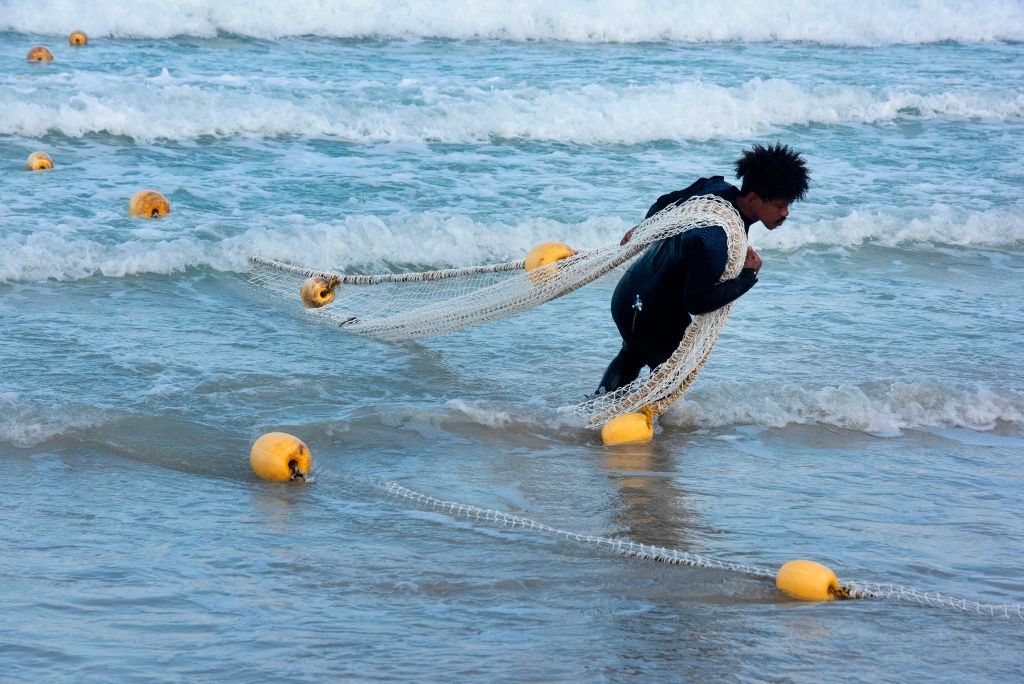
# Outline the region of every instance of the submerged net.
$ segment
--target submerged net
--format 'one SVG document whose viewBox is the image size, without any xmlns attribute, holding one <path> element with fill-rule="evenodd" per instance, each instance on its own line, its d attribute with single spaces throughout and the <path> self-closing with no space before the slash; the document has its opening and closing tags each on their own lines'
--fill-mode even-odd
<svg viewBox="0 0 1024 684">
<path fill-rule="evenodd" d="M 410 489 L 392 481 L 374 478 L 355 477 L 354 480 L 383 491 L 394 497 L 408 500 L 420 506 L 479 523 L 527 531 L 629 557 L 674 565 L 730 571 L 766 580 L 774 580 L 777 572 L 767 567 L 721 560 L 680 550 L 650 545 L 629 540 L 584 534 L 557 528 L 514 514 L 441 499 Z M 846 590 L 845 598 L 885 600 L 965 612 L 985 616 L 1024 620 L 1024 607 L 1019 604 L 991 604 L 943 594 L 926 592 L 903 585 L 851 582 L 843 585 Z"/>
<path fill-rule="evenodd" d="M 300 267 L 257 256 L 251 257 L 250 282 L 302 307 L 299 292 L 306 278 L 321 277 L 334 288 L 334 300 L 329 305 L 307 310 L 312 317 L 355 333 L 392 341 L 399 341 L 456 331 L 511 316 L 578 289 L 634 258 L 653 242 L 699 227 L 722 226 L 728 238 L 729 256 L 723 280 L 738 275 L 746 249 L 746 236 L 740 216 L 728 201 L 709 194 L 667 208 L 636 226 L 627 245 L 615 244 L 579 253 L 526 272 L 523 260 L 498 264 L 413 273 L 349 275 Z M 649 376 L 611 394 L 565 410 L 586 417 L 593 427 L 617 415 L 656 402 L 671 402 L 696 377 L 727 318 L 729 306 L 694 319 L 675 354 Z"/>
</svg>

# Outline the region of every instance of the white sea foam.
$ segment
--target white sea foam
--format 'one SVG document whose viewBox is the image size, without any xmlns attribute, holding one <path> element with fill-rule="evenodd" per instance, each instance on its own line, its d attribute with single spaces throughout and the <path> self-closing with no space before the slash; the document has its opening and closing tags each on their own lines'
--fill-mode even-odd
<svg viewBox="0 0 1024 684">
<path fill-rule="evenodd" d="M 554 88 L 512 84 L 378 85 L 349 86 L 339 91 L 306 86 L 290 92 L 230 87 L 214 82 L 184 83 L 158 77 L 142 83 L 120 77 L 98 78 L 83 76 L 68 83 L 41 84 L 39 89 L 12 82 L 0 86 L 0 134 L 35 137 L 54 132 L 73 137 L 102 133 L 125 136 L 141 142 L 196 139 L 203 136 L 269 138 L 290 135 L 365 143 L 401 141 L 467 143 L 514 139 L 592 144 L 638 144 L 651 141 L 749 138 L 794 125 L 880 124 L 937 119 L 950 120 L 1021 121 L 1024 116 L 1024 92 L 1008 90 L 945 90 L 938 92 L 914 92 L 902 89 L 831 85 L 808 87 L 783 79 L 754 79 L 732 88 L 701 81 L 620 86 L 591 84 Z"/>
<path fill-rule="evenodd" d="M 556 4 L 543 0 L 380 0 L 376 2 L 311 3 L 294 0 L 138 0 L 129 7 L 113 0 L 38 0 L 34 2 L 0 1 L 0 30 L 66 35 L 71 30 L 84 29 L 93 37 L 162 38 L 179 35 L 210 37 L 223 33 L 268 39 L 304 35 L 339 37 L 434 37 L 455 39 L 552 40 L 583 42 L 614 42 L 805 41 L 844 45 L 867 45 L 961 41 L 1024 40 L 1024 6 L 1015 0 L 982 0 L 973 4 L 956 0 L 902 1 L 868 0 L 852 3 L 841 0 L 789 0 L 785 3 L 744 0 L 718 4 L 685 0 L 666 2 L 656 0 L 565 0 Z"/>
<path fill-rule="evenodd" d="M 1024 393 L 1006 389 L 952 387 L 936 383 L 892 383 L 878 389 L 855 386 L 828 386 L 808 388 L 793 384 L 759 385 L 755 392 L 746 383 L 724 383 L 696 388 L 673 406 L 662 418 L 667 424 L 701 428 L 716 428 L 734 425 L 754 425 L 770 427 L 783 427 L 790 424 L 820 424 L 885 436 L 896 436 L 904 429 L 944 428 L 993 429 L 999 420 L 1024 425 Z"/>
<path fill-rule="evenodd" d="M 191 267 L 231 272 L 247 271 L 249 254 L 258 254 L 306 266 L 365 271 L 387 271 L 391 264 L 407 264 L 415 268 L 436 268 L 498 262 L 522 257 L 536 243 L 557 239 L 584 250 L 617 241 L 633 223 L 618 217 L 596 217 L 574 224 L 536 217 L 515 222 L 481 221 L 462 215 L 429 212 L 386 216 L 351 215 L 332 222 L 312 222 L 299 215 L 263 218 L 261 224 L 234 235 L 216 238 L 216 228 L 202 228 L 170 240 L 165 236 L 176 231 L 170 219 L 161 224 L 167 230 L 135 230 L 130 239 L 115 241 L 97 239 L 79 222 L 47 227 L 31 234 L 0 237 L 0 282 L 23 281 L 74 280 L 96 275 L 112 277 L 181 272 Z M 774 233 L 756 230 L 757 249 L 790 251 L 806 246 L 916 245 L 1004 248 L 1024 243 L 1024 208 L 1017 206 L 970 212 L 951 206 L 938 206 L 931 215 L 910 218 L 903 209 L 876 213 L 857 212 L 832 220 L 793 221 Z"/>
</svg>

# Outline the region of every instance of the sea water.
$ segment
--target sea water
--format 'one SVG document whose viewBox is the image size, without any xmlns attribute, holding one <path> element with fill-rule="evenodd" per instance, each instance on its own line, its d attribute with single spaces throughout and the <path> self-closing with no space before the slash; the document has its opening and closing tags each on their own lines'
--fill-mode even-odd
<svg viewBox="0 0 1024 684">
<path fill-rule="evenodd" d="M 364 484 L 380 477 L 432 496 L 520 515 L 565 529 L 773 568 L 794 557 L 823 561 L 847 581 L 886 582 L 997 605 L 1024 603 L 1024 332 L 1024 166 L 1024 8 L 1013 0 L 909 2 L 469 2 L 34 2 L 0 1 L 0 678 L 7 680 L 549 680 L 692 679 L 1008 681 L 1024 671 L 1021 621 L 883 600 L 808 605 L 782 597 L 769 582 L 731 572 L 664 565 L 435 511 Z M 247 284 L 249 254 L 358 274 L 422 270 L 520 259 L 537 242 L 559 240 L 584 249 L 617 241 L 660 195 L 715 173 L 733 179 L 733 162 L 749 145 L 782 141 L 803 153 L 812 175 L 811 191 L 777 232 L 753 226 L 750 239 L 765 261 L 758 285 L 741 299 L 696 385 L 661 419 L 652 445 L 604 449 L 597 434 L 553 409 L 591 393 L 619 342 L 607 308 L 616 275 L 511 319 L 432 339 L 390 345 L 320 326 Z M 252 441 L 272 429 L 298 434 L 314 452 L 312 483 L 259 482 L 247 467 Z M 173 212 L 158 221 L 127 218 L 128 198 L 147 187 L 167 195 Z M 21 167 L 34 149 L 52 154 L 55 169 L 31 174 Z M 54 51 L 52 64 L 28 64 L 24 54 L 37 43 Z M 66 45 L 72 29 L 90 34 L 87 48 Z"/>
</svg>

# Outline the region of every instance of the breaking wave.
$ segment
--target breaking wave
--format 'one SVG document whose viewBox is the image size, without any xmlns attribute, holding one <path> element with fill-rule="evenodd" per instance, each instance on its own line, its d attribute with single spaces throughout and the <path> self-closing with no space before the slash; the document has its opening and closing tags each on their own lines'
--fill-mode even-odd
<svg viewBox="0 0 1024 684">
<path fill-rule="evenodd" d="M 78 405 L 45 406 L 23 402 L 14 392 L 0 392 L 0 444 L 6 443 L 21 448 L 28 448 L 73 431 L 100 426 L 111 419 L 100 410 Z"/>
<path fill-rule="evenodd" d="M 178 36 L 213 37 L 224 34 L 265 39 L 310 35 L 337 38 L 393 38 L 493 39 L 515 41 L 623 42 L 727 42 L 805 41 L 823 44 L 864 46 L 962 41 L 1024 41 L 1024 6 L 1014 0 L 987 0 L 976 3 L 948 0 L 921 2 L 790 0 L 784 3 L 743 0 L 722 4 L 683 0 L 668 3 L 655 0 L 565 0 L 557 4 L 541 0 L 381 0 L 373 3 L 357 2 L 316 3 L 266 0 L 138 0 L 126 12 L 124 3 L 107 0 L 41 0 L 30 3 L 7 0 L 0 2 L 0 30 L 61 35 L 82 28 L 92 36 L 157 39 Z"/>
<path fill-rule="evenodd" d="M 414 142 L 473 143 L 506 140 L 550 141 L 583 144 L 633 144 L 669 140 L 745 139 L 789 126 L 879 124 L 936 119 L 947 120 L 1021 121 L 1024 117 L 1024 92 L 953 90 L 932 93 L 838 85 L 805 87 L 784 79 L 753 79 L 733 88 L 702 81 L 640 85 L 583 85 L 555 88 L 501 82 L 428 84 L 410 80 L 395 84 L 366 83 L 337 86 L 307 83 L 305 78 L 288 90 L 240 78 L 224 78 L 198 83 L 178 81 L 165 69 L 160 76 L 138 79 L 65 74 L 30 86 L 12 81 L 0 85 L 0 134 L 33 137 L 56 133 L 75 138 L 98 134 L 124 136 L 143 143 L 159 140 L 187 141 L 203 137 L 279 138 L 285 136 L 338 139 L 349 143 Z"/>
<path fill-rule="evenodd" d="M 1024 425 L 1024 393 L 1007 389 L 971 388 L 955 388 L 935 383 L 893 383 L 878 389 L 868 389 L 858 386 L 828 386 L 812 389 L 792 384 L 759 387 L 754 394 L 748 384 L 725 383 L 697 388 L 674 405 L 662 418 L 667 424 L 686 427 L 715 428 L 733 425 L 756 425 L 768 427 L 783 427 L 790 424 L 819 424 L 884 436 L 897 436 L 902 429 L 963 428 L 974 430 L 991 430 L 1001 421 Z"/>
<path fill-rule="evenodd" d="M 161 230 L 134 232 L 132 238 L 99 238 L 89 224 L 51 226 L 28 235 L 0 237 L 0 282 L 74 280 L 92 276 L 123 277 L 141 274 L 170 274 L 197 267 L 229 272 L 248 271 L 248 258 L 252 253 L 303 265 L 366 272 L 473 265 L 521 258 L 533 245 L 554 239 L 568 242 L 578 249 L 594 248 L 617 240 L 633 223 L 618 217 L 594 217 L 575 224 L 534 217 L 515 222 L 481 221 L 466 216 L 427 212 L 386 216 L 353 215 L 329 222 L 313 222 L 300 215 L 259 218 L 260 224 L 233 235 L 224 235 L 224 227 L 192 229 L 182 236 L 173 216 L 161 222 Z M 774 233 L 757 230 L 755 241 L 759 249 L 790 251 L 806 246 L 918 245 L 1005 248 L 1024 243 L 1024 224 L 1021 207 L 1006 207 L 966 213 L 954 206 L 937 206 L 931 215 L 913 217 L 900 211 L 856 212 L 834 219 L 795 219 Z"/>
</svg>

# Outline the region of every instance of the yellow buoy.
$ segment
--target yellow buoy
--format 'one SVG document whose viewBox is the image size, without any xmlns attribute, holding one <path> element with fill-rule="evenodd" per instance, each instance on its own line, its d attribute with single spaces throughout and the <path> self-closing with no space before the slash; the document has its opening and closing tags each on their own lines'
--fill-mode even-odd
<svg viewBox="0 0 1024 684">
<path fill-rule="evenodd" d="M 321 277 L 312 277 L 305 280 L 300 290 L 300 295 L 304 305 L 308 308 L 319 308 L 331 303 L 335 298 L 334 288 L 337 284 L 337 278 L 328 279 Z"/>
<path fill-rule="evenodd" d="M 776 585 L 779 590 L 796 598 L 811 601 L 827 601 L 837 599 L 849 598 L 849 589 L 840 586 L 838 579 L 834 572 L 822 564 L 806 560 L 793 560 L 784 564 L 780 569 L 776 578 Z"/>
<path fill-rule="evenodd" d="M 30 154 L 27 159 L 25 167 L 28 170 L 38 170 L 53 169 L 53 162 L 50 156 L 43 152 L 36 151 Z"/>
<path fill-rule="evenodd" d="M 88 39 L 85 33 L 81 31 L 73 31 L 69 36 L 68 40 L 70 45 L 75 46 L 83 46 L 88 43 Z"/>
<path fill-rule="evenodd" d="M 293 435 L 281 432 L 271 432 L 260 437 L 252 446 L 250 460 L 252 470 L 262 479 L 276 481 L 287 481 L 297 479 L 304 479 L 311 469 L 311 454 L 306 444 Z"/>
<path fill-rule="evenodd" d="M 156 191 L 148 190 L 138 191 L 131 199 L 129 206 L 129 216 L 141 216 L 147 218 L 155 218 L 166 215 L 170 212 L 170 207 L 168 202 L 165 197 Z"/>
<path fill-rule="evenodd" d="M 36 46 L 29 50 L 27 54 L 27 60 L 31 62 L 49 62 L 53 60 L 53 55 L 45 46 Z"/>
<path fill-rule="evenodd" d="M 564 243 L 552 242 L 546 242 L 535 246 L 528 254 L 525 260 L 524 269 L 530 271 L 542 266 L 567 258 L 576 254 L 576 251 Z"/>
<path fill-rule="evenodd" d="M 538 286 L 542 285 L 552 278 L 557 272 L 557 267 L 534 272 L 537 269 L 575 255 L 576 251 L 563 243 L 550 242 L 537 245 L 529 252 L 525 260 L 524 267 L 528 278 L 533 284 Z"/>
<path fill-rule="evenodd" d="M 603 444 L 608 445 L 635 443 L 645 443 L 653 440 L 653 419 L 646 413 L 636 412 L 620 415 L 607 422 L 602 428 L 601 433 Z"/>
</svg>

